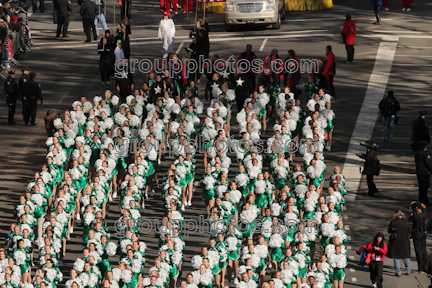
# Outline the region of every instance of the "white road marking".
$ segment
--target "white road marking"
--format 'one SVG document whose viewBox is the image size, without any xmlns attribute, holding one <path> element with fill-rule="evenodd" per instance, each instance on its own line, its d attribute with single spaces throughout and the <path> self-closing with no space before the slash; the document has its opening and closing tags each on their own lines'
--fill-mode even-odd
<svg viewBox="0 0 432 288">
<path fill-rule="evenodd" d="M 268 40 L 268 38 L 265 38 L 263 41 L 263 42 L 259 50 L 259 51 L 263 51 L 266 44 Z"/>
<path fill-rule="evenodd" d="M 395 55 L 395 57 L 403 57 L 418 58 L 432 58 L 432 56 L 416 55 Z"/>
<path fill-rule="evenodd" d="M 355 272 L 356 270 L 354 268 L 350 268 L 350 272 Z"/>
<path fill-rule="evenodd" d="M 357 278 L 356 277 L 352 277 L 352 282 L 355 283 L 357 282 Z"/>
<path fill-rule="evenodd" d="M 185 42 L 181 42 L 178 48 L 175 53 L 176 54 L 178 55 L 182 48 Z"/>
<path fill-rule="evenodd" d="M 349 231 L 350 230 L 350 226 L 348 225 L 344 225 L 346 231 Z"/>
<path fill-rule="evenodd" d="M 67 95 L 69 91 L 66 91 L 60 99 L 59 99 L 58 103 L 61 103 L 66 95 Z"/>
<path fill-rule="evenodd" d="M 351 260 L 355 260 L 355 258 L 356 257 L 352 256 L 347 257 Z"/>
<path fill-rule="evenodd" d="M 344 214 L 343 217 L 344 220 L 348 220 L 348 215 Z"/>
<path fill-rule="evenodd" d="M 347 250 L 351 250 L 352 248 L 352 246 L 347 246 Z"/>
<path fill-rule="evenodd" d="M 348 242 L 349 241 L 353 240 L 352 239 L 352 238 L 349 234 L 347 237 Z"/>
<path fill-rule="evenodd" d="M 349 192 L 344 199 L 347 201 L 355 201 L 357 191 L 360 185 L 361 177 L 362 176 L 359 172 L 360 158 L 355 155 L 359 150 L 363 150 L 359 144 L 361 141 L 365 141 L 370 139 L 375 126 L 377 116 L 379 110 L 378 105 L 384 94 L 390 74 L 397 45 L 395 41 L 398 37 L 387 37 L 383 38 L 378 49 L 377 55 L 373 71 L 372 71 L 361 110 L 358 116 L 357 120 L 350 142 L 342 174 L 345 175 L 347 182 L 346 188 Z"/>
</svg>

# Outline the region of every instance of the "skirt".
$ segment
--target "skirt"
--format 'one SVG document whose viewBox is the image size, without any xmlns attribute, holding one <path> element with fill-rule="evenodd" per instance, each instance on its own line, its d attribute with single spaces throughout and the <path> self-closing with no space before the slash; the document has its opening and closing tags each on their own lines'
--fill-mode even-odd
<svg viewBox="0 0 432 288">
<path fill-rule="evenodd" d="M 334 268 L 333 275 L 333 280 L 337 281 L 342 280 L 346 279 L 345 278 L 345 275 L 344 268 Z"/>
</svg>

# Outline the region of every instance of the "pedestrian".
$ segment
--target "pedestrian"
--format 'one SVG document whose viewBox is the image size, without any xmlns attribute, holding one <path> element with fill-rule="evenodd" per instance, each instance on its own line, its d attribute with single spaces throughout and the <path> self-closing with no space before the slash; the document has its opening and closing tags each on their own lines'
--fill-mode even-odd
<svg viewBox="0 0 432 288">
<path fill-rule="evenodd" d="M 96 35 L 99 35 L 98 27 L 97 25 L 98 21 L 100 22 L 102 26 L 104 31 L 108 30 L 107 23 L 106 25 L 106 20 L 104 15 L 105 1 L 103 0 L 91 0 L 95 2 L 97 9 L 96 16 L 94 22 L 95 29 L 96 33 Z"/>
<path fill-rule="evenodd" d="M 413 212 L 411 214 L 409 219 L 412 224 L 412 235 L 413 241 L 416 257 L 418 264 L 418 272 L 421 273 L 425 271 L 425 261 L 427 256 L 426 247 L 426 224 L 427 224 L 425 212 L 426 207 L 427 203 L 420 203 L 419 201 L 415 201 L 411 203 Z"/>
<path fill-rule="evenodd" d="M 18 83 L 19 92 L 21 101 L 22 101 L 22 112 L 23 118 L 25 125 L 28 125 L 30 114 L 29 115 L 30 107 L 30 102 L 24 94 L 23 92 L 24 86 L 29 80 L 29 72 L 30 74 L 28 67 L 26 67 L 21 69 L 22 73 Z"/>
<path fill-rule="evenodd" d="M 422 110 L 420 111 L 419 112 L 419 117 L 415 120 L 413 121 L 412 126 L 411 149 L 412 147 L 413 152 L 415 152 L 420 149 L 420 142 L 426 142 L 428 145 L 430 142 L 430 137 L 428 128 L 427 124 L 425 120 L 427 114 L 427 110 Z"/>
<path fill-rule="evenodd" d="M 196 81 L 197 78 L 198 80 L 199 72 L 199 65 L 198 67 L 199 60 L 198 47 L 197 38 L 195 37 L 192 38 L 192 43 L 190 44 L 188 48 L 185 48 L 188 53 L 189 51 L 190 55 L 190 60 L 192 60 L 196 63 L 195 70 L 196 71 L 191 71 L 189 78 L 189 81 Z"/>
<path fill-rule="evenodd" d="M 400 109 L 400 105 L 398 101 L 395 99 L 393 91 L 388 91 L 387 96 L 386 98 L 382 99 L 380 103 L 379 104 L 379 109 L 381 114 L 384 118 L 384 129 L 385 127 L 384 134 L 384 142 L 388 142 L 387 141 L 391 142 L 393 138 L 393 132 L 394 126 L 397 122 L 397 113 Z"/>
<path fill-rule="evenodd" d="M 367 153 L 366 154 L 360 153 L 357 155 L 361 158 L 365 160 L 364 165 L 363 173 L 362 174 L 366 175 L 367 180 L 368 192 L 369 197 L 373 197 L 375 193 L 379 192 L 373 180 L 374 175 L 379 175 L 380 166 L 379 161 L 377 158 L 376 151 L 376 146 L 372 146 L 373 143 L 370 141 L 366 141 L 370 145 L 367 149 Z"/>
<path fill-rule="evenodd" d="M 356 27 L 355 23 L 352 19 L 350 14 L 349 13 L 346 17 L 345 25 L 344 25 L 342 33 L 343 40 L 343 44 L 344 42 L 347 53 L 347 60 L 343 63 L 350 63 L 354 62 L 354 47 L 356 32 Z"/>
<path fill-rule="evenodd" d="M 39 0 L 39 10 L 42 14 L 43 13 L 45 9 L 44 8 L 44 0 Z M 33 13 L 36 13 L 37 9 L 37 0 L 33 0 L 31 1 L 32 3 L 32 7 Z"/>
<path fill-rule="evenodd" d="M 399 277 L 401 276 L 400 259 L 402 259 L 404 263 L 406 271 L 406 275 L 409 275 L 411 273 L 410 252 L 410 244 L 411 226 L 409 222 L 405 217 L 405 215 L 401 210 L 396 211 L 390 224 L 388 228 L 388 233 L 390 233 L 388 248 L 388 252 L 387 256 L 394 259 L 394 264 L 396 272 L 395 276 Z"/>
<path fill-rule="evenodd" d="M 131 0 L 118 0 L 119 6 L 121 7 L 120 12 L 121 12 L 121 16 L 120 19 L 122 20 L 126 18 L 131 19 Z"/>
<path fill-rule="evenodd" d="M 382 288 L 383 276 L 382 277 L 383 271 L 383 262 L 388 250 L 384 240 L 385 240 L 383 233 L 378 233 L 370 243 L 361 247 L 357 250 L 357 254 L 361 249 L 365 249 L 367 255 L 366 262 L 369 266 L 370 276 L 374 288 Z"/>
<path fill-rule="evenodd" d="M 373 4 L 375 16 L 376 18 L 376 22 L 372 23 L 376 25 L 381 25 L 381 21 L 379 13 L 379 6 L 383 5 L 382 4 L 382 0 L 370 0 L 370 3 Z"/>
<path fill-rule="evenodd" d="M 69 21 L 69 15 L 71 11 L 72 13 L 72 5 L 70 1 L 68 0 L 55 0 L 55 4 L 54 5 L 55 9 L 57 9 L 57 26 L 56 37 L 60 37 L 60 33 L 62 32 L 62 37 L 65 38 L 69 37 L 67 34 L 68 27 Z"/>
<path fill-rule="evenodd" d="M 40 84 L 35 81 L 36 73 L 32 71 L 29 75 L 29 80 L 23 83 L 22 97 L 27 99 L 29 104 L 27 114 L 24 120 L 27 126 L 29 121 L 31 126 L 36 126 L 35 120 L 37 111 L 37 101 L 40 100 L 42 106 L 43 102 L 41 88 Z"/>
<path fill-rule="evenodd" d="M 163 19 L 161 20 L 159 24 L 158 35 L 159 40 L 163 40 L 163 48 L 164 52 L 163 54 L 163 58 L 166 58 L 168 55 L 168 53 L 172 53 L 174 48 L 174 40 L 176 32 L 174 23 L 172 19 L 169 19 L 169 12 L 165 11 L 163 15 Z"/>
<path fill-rule="evenodd" d="M 193 11 L 193 5 L 194 1 L 192 0 L 183 0 L 182 3 L 182 7 L 183 13 L 188 13 L 186 12 L 192 13 Z"/>
<path fill-rule="evenodd" d="M 198 49 L 198 57 L 200 61 L 199 60 L 198 67 L 199 67 L 197 75 L 197 83 L 200 83 L 200 79 L 201 73 L 202 72 L 206 75 L 206 71 L 203 71 L 202 70 L 207 62 L 209 58 L 210 45 L 209 38 L 207 30 L 203 29 L 200 29 L 198 33 L 197 41 Z"/>
<path fill-rule="evenodd" d="M 82 19 L 84 31 L 86 35 L 86 41 L 84 42 L 91 42 L 91 32 L 93 32 L 94 40 L 97 40 L 98 38 L 95 28 L 95 22 L 94 22 L 97 12 L 97 8 L 95 2 L 94 2 L 90 0 L 83 0 L 80 11 L 80 15 L 82 16 Z"/>
<path fill-rule="evenodd" d="M 198 21 L 202 22 L 201 23 L 201 27 L 205 29 L 206 29 L 208 35 L 210 32 L 209 24 L 205 21 L 205 19 L 200 17 L 199 19 L 198 17 Z"/>
<path fill-rule="evenodd" d="M 117 24 L 116 37 L 117 40 L 120 39 L 122 43 L 122 47 L 121 47 L 124 53 L 124 57 L 125 59 L 129 59 L 130 57 L 130 43 L 129 36 L 130 32 L 126 25 L 122 22 L 128 20 L 127 19 L 123 19 L 121 23 L 119 23 Z"/>
<path fill-rule="evenodd" d="M 242 71 L 243 76 L 248 78 L 251 83 L 252 87 L 252 89 L 256 89 L 256 73 L 252 68 L 252 63 L 255 59 L 259 59 L 256 55 L 252 50 L 252 46 L 251 44 L 247 44 L 246 46 L 246 50 L 238 56 L 237 61 L 237 67 L 242 66 L 243 61 L 245 65 L 244 68 L 245 71 Z M 247 96 L 245 99 L 248 98 Z"/>
<path fill-rule="evenodd" d="M 402 0 L 402 2 L 403 6 L 402 11 L 410 12 L 411 10 L 412 0 Z"/>
<path fill-rule="evenodd" d="M 425 260 L 424 267 L 424 272 L 428 274 L 428 276 L 429 280 L 431 281 L 431 285 L 428 287 L 431 287 L 432 285 L 432 277 L 429 277 L 431 274 L 432 276 L 432 253 L 429 253 L 429 254 Z"/>
<path fill-rule="evenodd" d="M 384 11 L 389 11 L 390 9 L 388 8 L 388 4 L 389 0 L 382 0 L 382 7 Z"/>
<path fill-rule="evenodd" d="M 419 186 L 419 201 L 425 205 L 429 205 L 428 196 L 428 191 L 430 184 L 430 175 L 432 171 L 432 161 L 427 151 L 427 147 L 428 143 L 424 141 L 420 142 L 420 146 L 419 150 L 417 150 L 415 154 L 416 172 L 417 177 Z"/>
<path fill-rule="evenodd" d="M 19 97 L 19 93 L 18 86 L 15 80 L 15 72 L 14 70 L 10 70 L 8 74 L 9 74 L 6 80 L 5 79 L 5 84 L 4 88 L 6 95 L 6 102 L 8 106 L 8 125 L 15 125 L 16 123 L 14 120 L 16 105 L 17 98 Z"/>
<path fill-rule="evenodd" d="M 287 86 L 288 80 L 293 73 L 297 74 L 298 77 L 294 77 L 300 79 L 301 77 L 299 66 L 300 61 L 296 58 L 296 54 L 294 50 L 290 49 L 287 53 L 287 57 L 285 59 L 284 65 L 285 69 L 284 74 L 284 86 Z M 292 64 L 292 65 L 289 64 L 293 63 Z"/>
<path fill-rule="evenodd" d="M 48 137 L 52 137 L 56 131 L 56 129 L 54 126 L 54 119 L 61 117 L 59 116 L 61 115 L 57 112 L 52 110 L 48 110 L 46 115 L 44 118 L 45 125 L 47 136 Z"/>
<path fill-rule="evenodd" d="M 111 46 L 108 42 L 108 37 L 103 37 L 100 41 L 98 45 L 98 49 L 97 51 L 100 55 L 99 65 L 102 83 L 102 85 L 105 85 L 105 81 L 109 86 L 110 82 L 109 79 L 110 81 L 111 70 L 113 66 L 111 55 Z"/>
<path fill-rule="evenodd" d="M 326 77 L 328 84 L 328 91 L 331 96 L 336 97 L 335 95 L 335 91 L 333 83 L 334 76 L 336 73 L 336 68 L 335 57 L 332 51 L 332 48 L 329 44 L 326 48 L 326 54 L 327 56 L 324 64 L 324 68 L 322 74 Z"/>
</svg>

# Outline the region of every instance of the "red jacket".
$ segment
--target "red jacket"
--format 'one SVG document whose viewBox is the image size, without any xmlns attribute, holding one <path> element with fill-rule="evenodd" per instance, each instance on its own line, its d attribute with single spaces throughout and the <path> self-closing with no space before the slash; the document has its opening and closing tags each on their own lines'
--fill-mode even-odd
<svg viewBox="0 0 432 288">
<path fill-rule="evenodd" d="M 335 75 L 335 59 L 334 55 L 332 51 L 327 51 L 327 57 L 326 61 L 324 65 L 324 69 L 322 73 L 325 77 L 328 77 L 330 75 Z"/>
<path fill-rule="evenodd" d="M 348 45 L 354 45 L 355 41 L 356 31 L 356 27 L 355 22 L 351 19 L 346 21 L 341 34 L 342 34 L 343 38 L 343 42 Z"/>
<path fill-rule="evenodd" d="M 373 246 L 373 242 L 372 240 L 369 244 L 361 246 L 357 251 L 358 251 L 363 248 L 366 248 L 366 253 L 368 253 L 367 260 L 366 258 L 366 263 L 368 264 L 372 261 L 382 261 L 384 260 L 388 250 L 385 242 L 383 242 L 383 248 L 382 248 L 378 251 L 375 250 Z M 376 258 L 379 257 L 379 259 Z"/>
</svg>

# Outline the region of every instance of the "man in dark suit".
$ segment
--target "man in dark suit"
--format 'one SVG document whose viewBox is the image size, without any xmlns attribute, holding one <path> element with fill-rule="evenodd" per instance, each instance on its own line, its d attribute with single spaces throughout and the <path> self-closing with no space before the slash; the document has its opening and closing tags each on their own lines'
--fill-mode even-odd
<svg viewBox="0 0 432 288">
<path fill-rule="evenodd" d="M 419 116 L 417 119 L 413 121 L 412 128 L 412 136 L 411 138 L 412 142 L 411 146 L 414 152 L 415 152 L 420 149 L 420 142 L 425 141 L 428 145 L 430 142 L 430 137 L 428 129 L 427 124 L 425 121 L 425 118 L 428 112 L 424 110 L 420 110 L 422 111 L 419 111 Z"/>
</svg>

